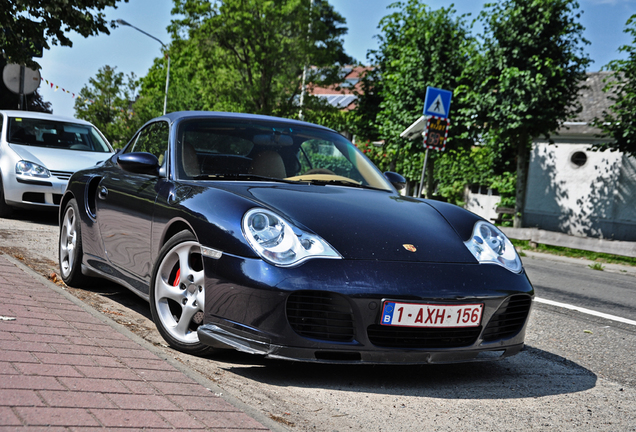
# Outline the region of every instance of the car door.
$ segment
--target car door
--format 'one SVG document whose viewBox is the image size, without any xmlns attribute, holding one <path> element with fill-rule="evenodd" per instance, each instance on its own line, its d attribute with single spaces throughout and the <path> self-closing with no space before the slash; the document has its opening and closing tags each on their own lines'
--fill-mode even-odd
<svg viewBox="0 0 636 432">
<path fill-rule="evenodd" d="M 115 165 L 109 174 L 103 177 L 98 187 L 97 194 L 96 214 L 106 254 L 110 263 L 132 287 L 148 295 L 148 285 L 152 271 L 151 248 L 151 230 L 153 210 L 158 192 L 164 180 L 163 176 L 128 172 Z M 155 155 L 165 167 L 170 125 L 165 121 L 158 121 L 144 127 L 125 149 L 122 153 L 147 152 Z"/>
</svg>

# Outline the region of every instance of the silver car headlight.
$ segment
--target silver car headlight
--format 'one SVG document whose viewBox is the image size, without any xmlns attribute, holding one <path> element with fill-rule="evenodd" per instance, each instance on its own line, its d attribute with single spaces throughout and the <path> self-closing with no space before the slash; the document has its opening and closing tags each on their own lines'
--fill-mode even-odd
<svg viewBox="0 0 636 432">
<path fill-rule="evenodd" d="M 512 272 L 519 273 L 522 268 L 522 263 L 514 247 L 510 241 L 500 230 L 490 223 L 483 221 L 478 221 L 474 226 L 471 238 L 464 244 L 480 263 L 490 263 L 500 265 Z"/>
<path fill-rule="evenodd" d="M 277 266 L 286 267 L 293 266 L 312 258 L 321 258 L 342 259 L 341 255 L 337 252 L 324 240 L 316 235 L 302 231 L 271 211 L 255 208 L 246 212 L 242 221 L 243 233 L 249 244 L 262 259 Z"/>
<path fill-rule="evenodd" d="M 26 161 L 22 160 L 17 163 L 15 168 L 16 170 L 16 174 L 40 178 L 46 178 L 50 177 L 50 173 L 48 169 L 40 165 Z"/>
</svg>

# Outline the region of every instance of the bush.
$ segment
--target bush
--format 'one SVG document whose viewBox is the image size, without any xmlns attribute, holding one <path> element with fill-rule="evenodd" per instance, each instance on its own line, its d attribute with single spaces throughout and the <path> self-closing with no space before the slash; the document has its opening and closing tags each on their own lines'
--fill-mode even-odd
<svg viewBox="0 0 636 432">
<path fill-rule="evenodd" d="M 515 201 L 516 173 L 512 172 L 504 172 L 500 174 L 495 174 L 493 159 L 493 154 L 488 146 L 480 146 L 467 149 L 460 148 L 455 150 L 450 150 L 436 159 L 435 164 L 434 175 L 437 182 L 437 194 L 445 198 L 450 202 L 460 206 L 464 205 L 464 192 L 465 186 L 475 184 L 485 186 L 497 190 L 501 198 L 500 207 L 514 207 Z"/>
</svg>

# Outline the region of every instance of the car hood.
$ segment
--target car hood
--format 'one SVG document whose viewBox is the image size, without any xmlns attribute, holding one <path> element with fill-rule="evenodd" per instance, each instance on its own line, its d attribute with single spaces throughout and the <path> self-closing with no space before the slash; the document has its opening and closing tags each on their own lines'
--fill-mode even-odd
<svg viewBox="0 0 636 432">
<path fill-rule="evenodd" d="M 346 259 L 450 263 L 478 263 L 455 230 L 439 212 L 424 201 L 401 196 L 390 192 L 347 187 L 306 185 L 287 185 L 273 186 L 235 186 L 230 189 L 287 218 L 300 228 L 309 230 L 320 236 L 330 244 Z"/>
<path fill-rule="evenodd" d="M 21 159 L 31 162 L 39 164 L 50 170 L 73 172 L 86 168 L 91 167 L 104 160 L 112 156 L 112 153 L 96 152 L 91 152 L 53 148 L 10 144 L 11 149 L 15 151 Z"/>
</svg>

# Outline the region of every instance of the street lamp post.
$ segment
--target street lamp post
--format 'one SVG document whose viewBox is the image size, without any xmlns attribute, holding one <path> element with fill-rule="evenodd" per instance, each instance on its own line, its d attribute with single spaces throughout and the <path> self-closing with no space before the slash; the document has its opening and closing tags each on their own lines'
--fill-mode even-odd
<svg viewBox="0 0 636 432">
<path fill-rule="evenodd" d="M 167 75 L 166 79 L 165 92 L 163 113 L 165 116 L 166 112 L 169 85 L 170 63 L 170 58 L 167 46 L 159 39 L 140 29 L 121 19 L 117 19 L 116 21 L 118 24 L 128 26 L 133 28 L 151 38 L 159 42 L 163 47 L 166 51 L 167 59 Z"/>
<path fill-rule="evenodd" d="M 306 89 L 305 90 L 306 82 L 306 78 L 308 70 L 307 59 L 306 59 L 303 70 L 302 79 L 300 101 L 299 120 L 304 120 L 303 112 L 303 108 Z M 312 28 L 312 24 L 311 20 L 312 18 L 311 14 L 313 9 L 314 4 L 314 0 L 310 0 L 310 12 L 308 30 L 307 39 L 309 39 L 311 35 Z"/>
</svg>

